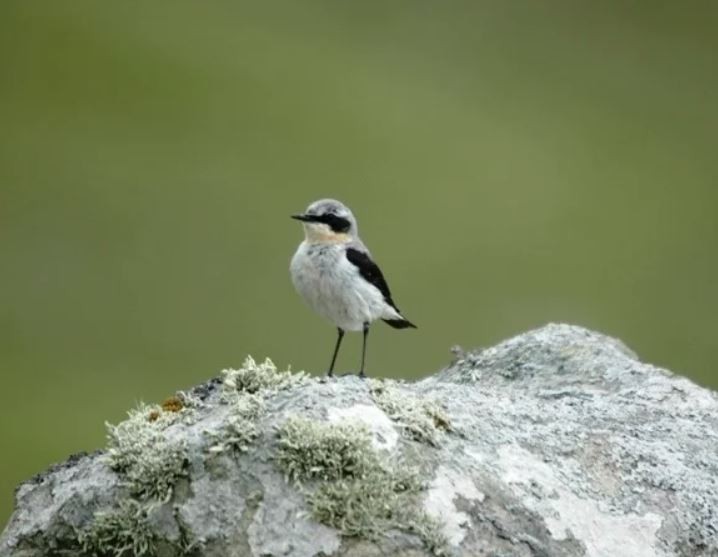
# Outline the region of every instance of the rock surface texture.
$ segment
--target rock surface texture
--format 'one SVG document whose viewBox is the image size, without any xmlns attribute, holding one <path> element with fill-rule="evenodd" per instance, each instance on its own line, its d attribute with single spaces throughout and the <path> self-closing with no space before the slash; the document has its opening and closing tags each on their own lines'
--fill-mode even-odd
<svg viewBox="0 0 718 557">
<path fill-rule="evenodd" d="M 15 511 L 0 540 L 0 556 L 109 555 L 300 557 L 326 556 L 590 556 L 595 557 L 718 556 L 718 395 L 683 378 L 642 362 L 619 341 L 575 326 L 549 325 L 484 350 L 456 353 L 456 361 L 435 375 L 418 382 L 362 381 L 352 376 L 326 380 L 276 370 L 270 361 L 258 365 L 250 358 L 240 370 L 226 370 L 221 377 L 156 405 L 134 409 L 126 422 L 108 428 L 108 450 L 70 458 L 18 487 Z"/>
</svg>

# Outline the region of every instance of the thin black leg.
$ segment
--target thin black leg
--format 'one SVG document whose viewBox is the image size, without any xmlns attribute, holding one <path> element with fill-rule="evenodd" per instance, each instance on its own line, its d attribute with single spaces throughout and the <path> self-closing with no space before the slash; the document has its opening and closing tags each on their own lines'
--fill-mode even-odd
<svg viewBox="0 0 718 557">
<path fill-rule="evenodd" d="M 328 377 L 332 377 L 335 364 L 338 353 L 345 331 L 341 328 L 337 328 L 338 335 L 330 366 L 327 375 Z"/>
<path fill-rule="evenodd" d="M 369 323 L 364 323 L 363 328 L 363 344 L 362 351 L 361 368 L 359 373 L 359 377 L 362 378 L 366 377 L 364 370 L 365 364 L 366 349 L 367 339 L 369 328 Z"/>
</svg>

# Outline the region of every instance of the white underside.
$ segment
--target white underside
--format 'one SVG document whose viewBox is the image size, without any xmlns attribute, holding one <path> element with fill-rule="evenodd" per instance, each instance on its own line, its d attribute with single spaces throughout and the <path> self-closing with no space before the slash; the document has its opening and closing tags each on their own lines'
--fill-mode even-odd
<svg viewBox="0 0 718 557">
<path fill-rule="evenodd" d="M 299 247 L 292 260 L 290 267 L 291 276 L 295 287 L 312 309 L 341 329 L 348 331 L 361 331 L 365 322 L 369 323 L 378 319 L 402 319 L 401 315 L 392 307 L 386 303 L 380 290 L 362 278 L 357 268 L 346 259 L 343 244 L 320 245 L 303 242 Z"/>
</svg>

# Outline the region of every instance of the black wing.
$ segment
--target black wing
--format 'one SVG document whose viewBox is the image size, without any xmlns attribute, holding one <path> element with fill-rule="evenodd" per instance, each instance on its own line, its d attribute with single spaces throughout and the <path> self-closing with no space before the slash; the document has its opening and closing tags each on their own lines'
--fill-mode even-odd
<svg viewBox="0 0 718 557">
<path fill-rule="evenodd" d="M 392 299 L 389 287 L 380 269 L 367 253 L 353 248 L 348 248 L 346 251 L 346 256 L 349 262 L 356 266 L 362 277 L 381 291 L 386 302 L 399 312 Z"/>
</svg>

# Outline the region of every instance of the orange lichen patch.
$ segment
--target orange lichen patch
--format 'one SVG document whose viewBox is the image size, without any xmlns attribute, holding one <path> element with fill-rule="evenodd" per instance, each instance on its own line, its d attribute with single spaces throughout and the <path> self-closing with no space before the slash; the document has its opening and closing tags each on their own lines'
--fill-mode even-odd
<svg viewBox="0 0 718 557">
<path fill-rule="evenodd" d="M 152 409 L 148 414 L 146 419 L 150 422 L 156 422 L 161 416 L 162 412 L 172 412 L 174 413 L 179 412 L 185 408 L 185 405 L 181 399 L 177 396 L 171 396 L 164 400 L 161 404 L 159 409 Z"/>
<path fill-rule="evenodd" d="M 165 412 L 178 412 L 182 410 L 185 405 L 179 397 L 175 396 L 171 396 L 162 402 L 161 407 Z"/>
</svg>

